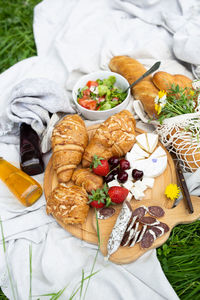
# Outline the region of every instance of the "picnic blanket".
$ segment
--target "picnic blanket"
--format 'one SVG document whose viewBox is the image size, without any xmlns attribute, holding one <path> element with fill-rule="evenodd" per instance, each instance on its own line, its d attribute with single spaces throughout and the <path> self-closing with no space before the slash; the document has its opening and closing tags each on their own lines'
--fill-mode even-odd
<svg viewBox="0 0 200 300">
<path fill-rule="evenodd" d="M 63 106 L 63 101 L 57 102 L 56 111 L 51 107 L 52 111 L 73 112 L 70 104 L 71 90 L 75 82 L 81 75 L 101 69 L 106 70 L 111 57 L 115 55 L 128 55 L 138 60 L 148 68 L 159 59 L 162 63 L 160 69 L 167 72 L 184 74 L 190 77 L 198 77 L 200 73 L 200 58 L 198 54 L 200 49 L 199 22 L 200 6 L 197 0 L 186 1 L 170 0 L 149 0 L 145 1 L 133 0 L 100 0 L 73 0 L 69 1 L 61 0 L 45 0 L 35 7 L 33 28 L 38 55 L 21 61 L 0 75 L 1 100 L 0 105 L 1 118 L 0 133 L 0 155 L 15 165 L 19 167 L 18 123 L 11 117 L 13 113 L 11 107 L 16 99 L 13 95 L 13 90 L 25 80 L 37 80 L 43 78 L 54 82 L 56 95 L 60 95 L 61 88 L 68 96 L 67 108 Z M 90 272 L 97 248 L 74 237 L 59 226 L 52 217 L 46 215 L 44 194 L 32 207 L 25 208 L 14 198 L 5 185 L 0 182 L 0 213 L 5 239 L 6 253 L 5 255 L 1 236 L 0 253 L 0 286 L 9 299 L 28 300 L 30 283 L 30 245 L 32 245 L 32 295 L 38 295 L 51 293 L 67 287 L 59 299 L 69 299 L 81 278 L 83 268 L 86 275 Z M 141 300 L 154 298 L 156 300 L 167 299 L 174 300 L 178 298 L 165 276 L 156 256 L 156 250 L 151 250 L 144 255 L 135 262 L 127 265 L 116 265 L 110 262 L 105 262 L 101 253 L 97 258 L 95 270 L 100 270 L 91 280 L 85 299 L 134 299 Z M 194 194 L 199 195 L 200 170 L 194 175 L 186 174 L 191 193 L 194 189 Z M 6 263 L 8 263 L 14 284 L 14 289 L 10 283 Z M 138 120 L 136 125 L 141 128 L 151 130 L 147 125 Z M 44 156 L 44 161 L 47 166 L 51 153 L 47 152 Z M 37 116 L 39 124 L 43 124 L 41 115 L 32 107 Z M 43 174 L 33 177 L 43 185 Z M 34 96 L 41 100 L 44 90 Z M 44 134 L 47 128 L 40 126 L 40 134 Z M 134 113 L 132 104 L 128 109 Z M 74 299 L 80 299 L 78 293 Z M 93 123 L 86 120 L 86 125 Z M 37 297 L 41 299 L 48 299 L 45 297 Z M 23 96 L 30 96 L 27 92 Z"/>
</svg>

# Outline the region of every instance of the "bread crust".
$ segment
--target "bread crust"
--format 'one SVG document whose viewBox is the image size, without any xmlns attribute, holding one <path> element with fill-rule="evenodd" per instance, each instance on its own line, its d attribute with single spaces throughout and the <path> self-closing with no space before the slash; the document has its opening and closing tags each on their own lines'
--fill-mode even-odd
<svg viewBox="0 0 200 300">
<path fill-rule="evenodd" d="M 147 70 L 141 63 L 134 59 L 127 56 L 115 56 L 110 60 L 109 67 L 112 71 L 120 74 L 126 78 L 130 84 L 137 80 L 138 78 L 144 74 Z M 139 100 L 141 101 L 144 107 L 144 109 L 150 117 L 156 115 L 154 99 L 158 95 L 158 91 L 159 91 L 152 81 L 152 77 L 153 76 L 149 75 L 133 87 L 132 87 L 131 91 L 134 98 L 134 99 Z"/>
<path fill-rule="evenodd" d="M 85 150 L 83 157 L 82 163 L 83 167 L 88 167 L 92 163 L 94 155 L 96 155 L 105 159 L 108 159 L 113 156 L 117 156 L 120 157 L 126 154 L 132 147 L 135 142 L 135 126 L 136 122 L 132 114 L 128 110 L 124 110 L 110 117 L 106 121 L 102 123 L 96 131 Z"/>
<path fill-rule="evenodd" d="M 52 192 L 48 198 L 46 208 L 47 214 L 51 214 L 58 221 L 65 225 L 70 224 L 83 224 L 85 221 L 89 211 L 88 198 L 86 191 L 81 187 L 74 185 L 70 186 L 66 186 L 64 183 L 60 183 Z"/>
<path fill-rule="evenodd" d="M 103 183 L 103 178 L 91 172 L 89 168 L 81 168 L 75 170 L 72 176 L 72 180 L 75 184 L 84 188 L 87 192 L 92 192 L 90 191 L 95 190 L 102 187 Z"/>
<path fill-rule="evenodd" d="M 57 174 L 58 180 L 60 182 L 67 182 L 71 179 L 74 169 L 78 166 L 81 161 L 84 150 L 88 143 L 88 134 L 85 125 L 84 121 L 77 115 L 67 115 L 56 125 L 52 133 L 52 137 L 51 142 L 52 140 L 53 158 L 53 167 Z"/>
<path fill-rule="evenodd" d="M 156 87 L 160 90 L 165 90 L 170 89 L 172 84 L 177 85 L 179 85 L 180 88 L 192 88 L 192 80 L 185 76 L 180 74 L 177 74 L 173 75 L 169 73 L 161 71 L 157 72 L 156 72 L 153 77 L 153 82 Z"/>
</svg>

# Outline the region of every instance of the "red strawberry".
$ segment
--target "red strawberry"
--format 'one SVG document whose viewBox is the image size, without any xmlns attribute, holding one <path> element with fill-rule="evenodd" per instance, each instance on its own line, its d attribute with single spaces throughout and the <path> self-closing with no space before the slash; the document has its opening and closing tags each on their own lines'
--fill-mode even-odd
<svg viewBox="0 0 200 300">
<path fill-rule="evenodd" d="M 105 203 L 102 202 L 98 203 L 97 201 L 93 201 L 89 203 L 92 207 L 99 208 L 100 208 L 104 207 Z"/>
<path fill-rule="evenodd" d="M 89 204 L 93 207 L 98 208 L 102 208 L 105 204 L 107 208 L 111 203 L 110 197 L 108 195 L 108 188 L 106 184 L 104 184 L 103 188 L 99 188 L 95 190 L 92 190 L 90 195 L 88 197 L 89 199 L 88 204 Z"/>
<path fill-rule="evenodd" d="M 109 172 L 109 166 L 108 161 L 104 159 L 99 157 L 96 155 L 95 154 L 93 160 L 92 165 L 92 169 L 95 174 L 102 176 L 106 176 Z"/>
<path fill-rule="evenodd" d="M 108 194 L 111 199 L 112 202 L 118 204 L 123 202 L 126 198 L 129 192 L 127 188 L 116 186 L 111 187 L 108 191 Z"/>
</svg>

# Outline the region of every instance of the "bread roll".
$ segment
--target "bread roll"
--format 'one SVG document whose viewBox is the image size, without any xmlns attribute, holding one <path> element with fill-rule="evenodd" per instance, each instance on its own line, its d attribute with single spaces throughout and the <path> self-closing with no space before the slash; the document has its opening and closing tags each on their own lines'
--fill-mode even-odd
<svg viewBox="0 0 200 300">
<path fill-rule="evenodd" d="M 135 81 L 147 71 L 145 67 L 140 63 L 138 61 L 127 56 L 116 56 L 111 59 L 111 60 L 109 64 L 109 68 L 114 72 L 118 73 L 125 77 L 128 81 L 130 85 L 132 83 Z M 139 100 L 141 101 L 143 105 L 145 110 L 149 116 L 152 116 L 156 114 L 154 100 L 157 95 L 159 90 L 156 88 L 152 80 L 152 76 L 150 75 L 149 75 L 133 87 L 132 87 L 131 91 L 133 95 L 134 99 Z"/>
<path fill-rule="evenodd" d="M 110 117 L 106 121 L 101 124 L 94 134 L 85 150 L 83 157 L 82 163 L 83 167 L 88 167 L 92 163 L 94 155 L 96 155 L 105 159 L 108 159 L 113 156 L 117 156 L 120 157 L 125 155 L 132 147 L 135 142 L 135 120 L 132 114 L 128 110 L 124 110 Z"/>
<path fill-rule="evenodd" d="M 52 192 L 50 196 L 49 196 L 47 200 L 47 204 L 46 208 L 47 214 L 51 214 L 57 221 L 62 223 L 62 225 L 73 224 L 83 224 L 85 221 L 88 214 L 89 209 L 87 193 L 84 189 L 80 187 L 75 185 L 68 187 L 65 183 L 60 183 Z"/>
<path fill-rule="evenodd" d="M 173 83 L 176 87 L 178 84 L 180 88 L 192 88 L 192 80 L 187 77 L 183 75 L 178 74 L 172 75 L 166 72 L 158 71 L 160 72 L 156 72 L 153 77 L 153 82 L 156 87 L 160 90 L 166 90 L 172 87 L 171 86 Z"/>
<path fill-rule="evenodd" d="M 90 191 L 95 190 L 98 188 L 101 188 L 103 184 L 103 178 L 91 172 L 90 169 L 86 169 L 82 168 L 80 169 L 76 169 L 73 174 L 72 176 L 72 180 L 76 185 L 81 186 L 88 192 L 92 192 Z"/>
<path fill-rule="evenodd" d="M 84 150 L 88 143 L 88 136 L 84 121 L 77 115 L 68 115 L 61 120 L 55 127 L 52 134 L 52 140 L 51 138 L 52 143 L 53 155 L 53 167 L 57 174 L 58 180 L 60 182 L 68 182 L 71 178 L 72 174 L 74 170 L 78 165 L 81 161 Z"/>
</svg>

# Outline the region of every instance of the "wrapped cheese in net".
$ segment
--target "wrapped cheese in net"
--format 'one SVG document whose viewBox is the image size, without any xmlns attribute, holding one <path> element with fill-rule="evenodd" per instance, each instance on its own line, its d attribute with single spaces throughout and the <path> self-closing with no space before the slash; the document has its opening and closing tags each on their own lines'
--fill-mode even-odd
<svg viewBox="0 0 200 300">
<path fill-rule="evenodd" d="M 193 172 L 200 167 L 200 111 L 195 113 L 185 114 L 170 118 L 164 120 L 162 124 L 157 124 L 156 132 L 159 136 L 159 138 L 162 143 L 170 152 L 174 152 L 177 156 L 181 163 L 184 172 Z"/>
</svg>

